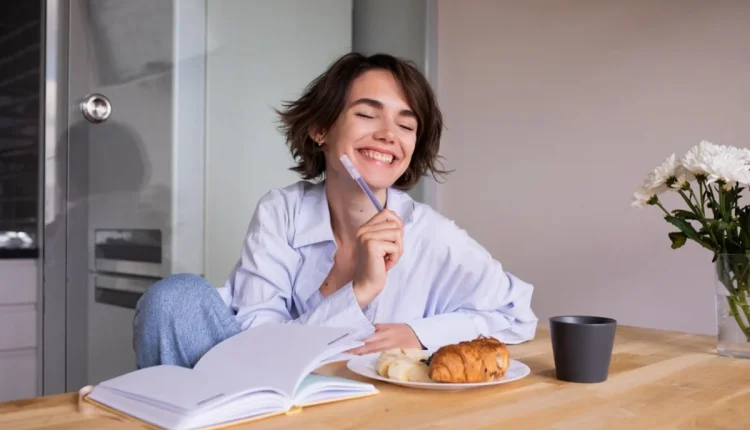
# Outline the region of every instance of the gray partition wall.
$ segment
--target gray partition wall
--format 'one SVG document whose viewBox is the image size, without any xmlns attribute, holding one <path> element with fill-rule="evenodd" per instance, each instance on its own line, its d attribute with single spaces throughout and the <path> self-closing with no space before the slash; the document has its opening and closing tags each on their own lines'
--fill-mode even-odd
<svg viewBox="0 0 750 430">
<path fill-rule="evenodd" d="M 426 75 L 435 88 L 437 84 L 437 57 L 437 40 L 436 36 L 437 16 L 436 0 L 353 0 L 353 50 L 365 54 L 386 53 L 413 61 Z M 416 200 L 435 206 L 437 205 L 436 182 L 430 177 L 425 177 L 409 194 Z"/>
</svg>

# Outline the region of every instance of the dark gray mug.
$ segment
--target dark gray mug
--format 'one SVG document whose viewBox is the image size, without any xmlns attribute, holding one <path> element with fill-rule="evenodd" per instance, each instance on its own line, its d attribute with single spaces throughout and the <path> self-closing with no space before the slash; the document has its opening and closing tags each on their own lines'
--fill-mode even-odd
<svg viewBox="0 0 750 430">
<path fill-rule="evenodd" d="M 593 383 L 605 381 L 608 376 L 615 336 L 617 321 L 611 318 L 592 316 L 558 316 L 548 319 L 557 379 L 565 381 L 583 383 Z"/>
</svg>

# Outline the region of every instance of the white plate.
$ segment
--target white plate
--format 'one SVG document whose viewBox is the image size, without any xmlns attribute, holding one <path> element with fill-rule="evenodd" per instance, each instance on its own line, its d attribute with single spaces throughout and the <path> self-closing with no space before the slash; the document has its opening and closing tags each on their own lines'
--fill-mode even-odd
<svg viewBox="0 0 750 430">
<path fill-rule="evenodd" d="M 511 358 L 509 366 L 503 378 L 494 381 L 477 383 L 450 383 L 428 382 L 413 382 L 396 380 L 378 375 L 375 369 L 375 362 L 381 353 L 375 353 L 353 358 L 347 362 L 348 369 L 355 373 L 365 377 L 407 387 L 422 389 L 439 390 L 457 390 L 499 385 L 515 381 L 523 378 L 530 374 L 530 368 L 525 364 Z"/>
</svg>

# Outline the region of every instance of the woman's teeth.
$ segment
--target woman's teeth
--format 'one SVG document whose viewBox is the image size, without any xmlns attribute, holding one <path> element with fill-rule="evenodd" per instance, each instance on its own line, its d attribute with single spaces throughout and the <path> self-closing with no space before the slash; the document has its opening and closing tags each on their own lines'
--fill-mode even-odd
<svg viewBox="0 0 750 430">
<path fill-rule="evenodd" d="M 371 150 L 360 150 L 359 152 L 366 157 L 374 160 L 383 162 L 389 164 L 391 164 L 393 160 L 393 156 L 389 154 L 386 154 Z"/>
</svg>

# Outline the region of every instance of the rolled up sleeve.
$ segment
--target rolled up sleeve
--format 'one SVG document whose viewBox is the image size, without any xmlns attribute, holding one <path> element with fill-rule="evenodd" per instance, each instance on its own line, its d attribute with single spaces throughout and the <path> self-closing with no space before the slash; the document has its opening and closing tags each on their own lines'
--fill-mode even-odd
<svg viewBox="0 0 750 430">
<path fill-rule="evenodd" d="M 435 349 L 445 345 L 473 339 L 480 335 L 491 336 L 505 343 L 514 344 L 525 342 L 534 338 L 539 319 L 531 309 L 532 285 L 505 271 L 502 265 L 497 261 L 478 243 L 460 229 L 447 236 L 452 239 L 444 245 L 445 253 L 442 257 L 441 269 L 435 278 L 432 294 L 439 305 L 434 314 L 408 322 L 422 344 L 428 349 Z"/>
</svg>

